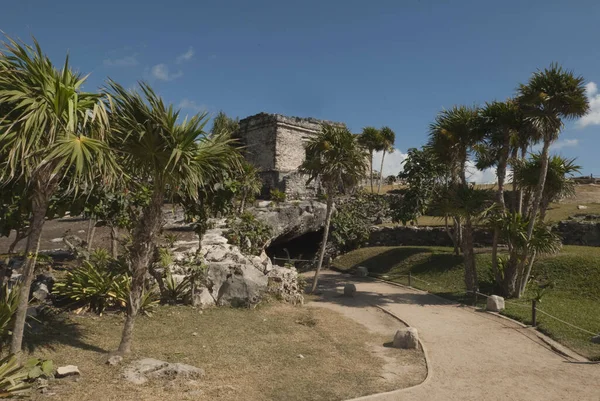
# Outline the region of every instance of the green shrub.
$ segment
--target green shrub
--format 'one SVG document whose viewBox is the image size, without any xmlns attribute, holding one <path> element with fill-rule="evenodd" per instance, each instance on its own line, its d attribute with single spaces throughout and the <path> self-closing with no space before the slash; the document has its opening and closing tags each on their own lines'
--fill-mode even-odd
<svg viewBox="0 0 600 401">
<path fill-rule="evenodd" d="M 108 308 L 113 307 L 125 309 L 129 300 L 131 278 L 127 271 L 125 262 L 110 259 L 90 257 L 90 261 L 83 261 L 81 265 L 68 272 L 64 279 L 55 284 L 53 292 L 57 296 L 68 300 L 78 307 L 86 308 L 99 314 L 103 313 Z M 157 301 L 154 289 L 150 289 L 142 303 L 141 311 L 147 314 Z"/>
<path fill-rule="evenodd" d="M 166 298 L 164 301 L 174 303 L 182 301 L 190 291 L 191 283 L 189 278 L 187 277 L 182 281 L 178 283 L 174 278 L 172 274 L 168 271 L 164 280 L 166 292 L 167 293 L 162 295 Z"/>
<path fill-rule="evenodd" d="M 0 340 L 4 341 L 8 336 L 10 328 L 10 324 L 18 306 L 19 299 L 20 285 L 15 285 L 10 290 L 6 282 L 1 288 L 0 309 Z"/>
<path fill-rule="evenodd" d="M 176 242 L 179 240 L 179 235 L 172 233 L 167 233 L 163 235 L 166 242 L 168 248 L 172 248 L 174 247 Z"/>
<path fill-rule="evenodd" d="M 375 194 L 359 193 L 357 195 L 339 204 L 333 217 L 332 216 L 330 242 L 334 245 L 337 250 L 341 252 L 347 252 L 362 246 L 369 240 L 371 226 L 382 221 L 389 213 L 389 203 L 385 196 Z"/>
<path fill-rule="evenodd" d="M 270 199 L 277 203 L 281 202 L 285 202 L 286 198 L 286 196 L 285 192 L 281 191 L 278 189 L 271 189 L 270 192 Z"/>
<path fill-rule="evenodd" d="M 33 380 L 39 377 L 51 377 L 53 373 L 54 369 L 52 361 L 46 360 L 42 360 L 35 358 L 29 359 L 23 366 L 19 365 L 17 358 L 13 355 L 9 355 L 0 361 L 0 398 L 20 398 L 27 397 L 31 389 Z"/>
<path fill-rule="evenodd" d="M 268 224 L 258 220 L 253 214 L 245 212 L 239 218 L 230 222 L 230 230 L 225 233 L 225 237 L 233 244 L 238 246 L 243 253 L 255 255 L 260 255 L 266 244 L 272 236 L 272 229 Z"/>
</svg>

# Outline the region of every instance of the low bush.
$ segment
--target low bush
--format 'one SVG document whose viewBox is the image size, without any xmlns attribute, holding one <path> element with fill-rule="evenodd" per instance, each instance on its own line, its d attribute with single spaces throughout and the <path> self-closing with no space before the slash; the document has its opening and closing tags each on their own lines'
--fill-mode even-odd
<svg viewBox="0 0 600 401">
<path fill-rule="evenodd" d="M 29 359 L 22 367 L 18 362 L 17 358 L 13 355 L 9 355 L 0 361 L 0 398 L 22 398 L 28 396 L 34 380 L 40 377 L 52 377 L 54 370 L 52 361 L 48 360 L 42 360 L 35 358 Z"/>
<path fill-rule="evenodd" d="M 272 229 L 268 224 L 258 220 L 252 213 L 244 213 L 237 219 L 230 221 L 230 229 L 225 233 L 225 237 L 233 244 L 238 246 L 243 253 L 254 255 L 260 255 L 266 244 L 272 236 Z"/>
<path fill-rule="evenodd" d="M 283 202 L 286 200 L 286 196 L 285 192 L 281 191 L 277 189 L 271 189 L 270 192 L 270 199 L 276 203 Z"/>
<path fill-rule="evenodd" d="M 1 291 L 0 306 L 0 341 L 4 342 L 8 337 L 10 328 L 10 324 L 18 306 L 19 298 L 20 286 L 16 285 L 9 289 L 8 284 L 4 284 L 0 290 Z"/>
<path fill-rule="evenodd" d="M 90 261 L 83 261 L 81 265 L 68 272 L 64 279 L 55 284 L 53 292 L 57 297 L 67 300 L 74 306 L 90 310 L 101 314 L 108 308 L 114 307 L 122 309 L 126 308 L 129 298 L 131 279 L 124 261 L 104 257 L 101 253 L 96 252 L 90 256 Z M 148 311 L 156 302 L 155 290 L 151 288 L 147 290 L 141 309 L 143 313 Z"/>
</svg>

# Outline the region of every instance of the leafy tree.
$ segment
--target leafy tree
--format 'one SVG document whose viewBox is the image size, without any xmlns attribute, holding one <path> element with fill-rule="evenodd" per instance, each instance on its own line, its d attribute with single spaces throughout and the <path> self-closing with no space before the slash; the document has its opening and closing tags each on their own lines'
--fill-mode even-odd
<svg viewBox="0 0 600 401">
<path fill-rule="evenodd" d="M 219 113 L 215 116 L 213 120 L 213 124 L 212 128 L 210 132 L 214 135 L 224 134 L 231 135 L 235 133 L 239 128 L 239 119 L 237 118 L 234 119 L 227 116 L 223 111 L 219 111 Z"/>
<path fill-rule="evenodd" d="M 160 97 L 145 83 L 141 83 L 138 91 L 128 91 L 115 82 L 110 81 L 106 90 L 112 115 L 111 128 L 114 133 L 112 144 L 119 152 L 120 162 L 135 179 L 151 188 L 150 203 L 143 208 L 141 217 L 135 224 L 133 239 L 129 250 L 132 275 L 132 280 L 126 319 L 118 352 L 130 353 L 135 319 L 138 313 L 143 293 L 145 276 L 153 256 L 157 237 L 162 221 L 162 207 L 167 190 L 195 200 L 199 195 L 199 189 L 223 171 L 229 171 L 232 165 L 239 163 L 239 154 L 232 145 L 232 141 L 227 134 L 218 133 L 209 137 L 203 130 L 208 118 L 205 113 L 196 115 L 179 123 L 179 112 L 171 106 L 166 106 Z"/>
<path fill-rule="evenodd" d="M 322 243 L 314 279 L 311 291 L 315 292 L 327 244 L 335 197 L 341 190 L 351 188 L 357 185 L 364 176 L 366 169 L 367 158 L 356 138 L 347 128 L 323 124 L 319 133 L 309 139 L 306 145 L 306 158 L 300 168 L 301 172 L 309 176 L 308 183 L 318 178 L 325 191 L 327 198 L 326 218 Z"/>
<path fill-rule="evenodd" d="M 527 83 L 519 86 L 518 101 L 525 114 L 526 118 L 539 132 L 543 142 L 540 173 L 534 197 L 528 226 L 527 237 L 531 238 L 540 208 L 548 169 L 550 145 L 557 139 L 563 126 L 563 121 L 581 117 L 586 114 L 589 109 L 589 104 L 586 96 L 583 77 L 574 75 L 572 71 L 567 71 L 557 64 L 553 64 L 548 68 L 536 71 Z"/>
<path fill-rule="evenodd" d="M 380 171 L 380 177 L 378 189 L 378 193 L 380 193 L 383 179 L 384 175 L 383 169 L 386 152 L 390 153 L 394 151 L 395 135 L 394 131 L 390 127 L 385 126 L 380 129 L 380 149 L 378 149 L 382 151 L 382 157 Z"/>
<path fill-rule="evenodd" d="M 240 202 L 238 211 L 241 215 L 243 213 L 248 199 L 254 199 L 254 196 L 258 195 L 261 191 L 263 183 L 258 174 L 257 168 L 253 165 L 246 161 L 242 161 L 242 166 L 238 174 L 235 176 L 238 188 L 239 196 L 239 202 Z"/>
<path fill-rule="evenodd" d="M 564 198 L 575 195 L 575 183 L 570 177 L 575 174 L 580 172 L 581 167 L 575 164 L 575 159 L 567 159 L 555 154 L 549 159 L 544 190 L 541 199 L 539 220 L 544 221 L 547 209 L 552 202 L 556 202 Z M 531 155 L 530 159 L 515 164 L 513 175 L 513 182 L 525 190 L 526 197 L 531 200 L 538 185 L 539 173 L 542 168 L 542 155 L 538 153 Z"/>
<path fill-rule="evenodd" d="M 430 135 L 429 144 L 440 161 L 448 165 L 450 176 L 450 184 L 453 188 L 450 193 L 466 195 L 469 187 L 466 176 L 466 165 L 475 145 L 483 138 L 482 122 L 479 109 L 475 107 L 456 106 L 449 110 L 445 110 L 438 114 L 435 121 L 430 127 Z M 467 213 L 463 216 L 456 214 L 457 222 L 464 218 L 464 224 L 461 244 L 465 262 L 465 283 L 467 290 L 472 291 L 477 287 L 477 275 L 474 252 L 472 220 L 472 216 Z"/>
<path fill-rule="evenodd" d="M 34 39 L 34 48 L 10 39 L 4 44 L 4 53 L 0 58 L 0 101 L 9 111 L 0 122 L 0 153 L 4 156 L 0 162 L 0 184 L 6 184 L 18 179 L 23 179 L 27 186 L 29 208 L 31 215 L 26 250 L 26 260 L 23 270 L 23 281 L 18 309 L 15 318 L 10 353 L 20 352 L 31 284 L 33 278 L 41 234 L 50 201 L 62 182 L 72 191 L 86 183 L 93 184 L 98 176 L 109 177 L 116 171 L 112 155 L 106 143 L 108 119 L 99 95 L 81 91 L 81 86 L 87 79 L 69 68 L 68 57 L 60 71 L 55 67 Z"/>
<path fill-rule="evenodd" d="M 374 192 L 373 179 L 373 162 L 374 152 L 380 148 L 381 144 L 381 133 L 377 128 L 369 126 L 364 128 L 361 133 L 358 140 L 359 144 L 365 148 L 369 154 L 369 160 L 370 182 L 371 192 Z"/>
</svg>

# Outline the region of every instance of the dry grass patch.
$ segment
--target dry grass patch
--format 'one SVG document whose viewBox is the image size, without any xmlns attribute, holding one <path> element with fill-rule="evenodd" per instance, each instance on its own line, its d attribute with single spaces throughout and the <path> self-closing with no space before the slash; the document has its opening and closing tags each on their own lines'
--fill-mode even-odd
<svg viewBox="0 0 600 401">
<path fill-rule="evenodd" d="M 69 317 L 75 328 L 61 333 L 60 327 L 48 326 L 34 338 L 54 341 L 53 346 L 35 349 L 33 355 L 53 359 L 57 365 L 76 364 L 83 374 L 80 381 L 56 381 L 51 391 L 56 392 L 55 398 L 66 401 L 74 400 L 246 400 L 339 400 L 395 389 L 402 385 L 419 383 L 423 377 L 389 379 L 381 376 L 388 356 L 399 358 L 402 364 L 422 364 L 422 355 L 414 351 L 414 355 L 401 350 L 387 349 L 384 357 L 381 352 L 381 345 L 390 339 L 370 332 L 363 326 L 335 312 L 320 308 L 303 308 L 280 304 L 272 304 L 252 310 L 220 308 L 201 312 L 192 308 L 178 306 L 160 307 L 152 318 L 141 318 L 137 321 L 133 355 L 116 368 L 104 364 L 106 352 L 117 348 L 123 321 L 119 315 Z M 167 361 L 185 363 L 206 369 L 205 379 L 190 383 L 184 381 L 162 382 L 138 386 L 124 382 L 119 376 L 126 361 L 140 357 L 150 357 Z M 33 399 L 45 399 L 45 396 L 37 395 Z"/>
</svg>

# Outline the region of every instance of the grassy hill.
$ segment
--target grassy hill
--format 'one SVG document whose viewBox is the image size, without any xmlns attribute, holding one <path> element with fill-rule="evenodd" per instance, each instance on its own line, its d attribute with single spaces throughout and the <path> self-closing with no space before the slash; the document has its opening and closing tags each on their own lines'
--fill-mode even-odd
<svg viewBox="0 0 600 401">
<path fill-rule="evenodd" d="M 460 302 L 473 303 L 473 298 L 464 293 L 462 257 L 454 256 L 451 248 L 441 247 L 372 247 L 359 249 L 339 257 L 332 266 L 345 272 L 359 265 L 368 267 L 370 272 L 383 278 L 407 285 L 407 274 L 411 273 L 413 286 Z M 600 333 L 600 252 L 600 248 L 569 246 L 565 246 L 560 254 L 542 258 L 536 262 L 532 275 L 554 282 L 555 286 L 546 292 L 538 308 L 561 319 L 594 333 Z M 590 359 L 600 360 L 600 345 L 591 343 L 591 335 L 579 331 L 538 312 L 538 328 L 558 341 Z M 477 255 L 477 262 L 481 291 L 489 294 L 493 293 L 490 253 L 486 250 L 481 250 Z M 526 293 L 524 297 L 507 304 L 506 315 L 527 323 L 531 324 L 531 293 Z"/>
</svg>

